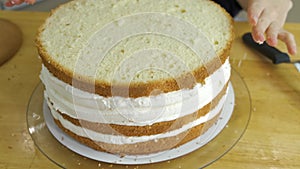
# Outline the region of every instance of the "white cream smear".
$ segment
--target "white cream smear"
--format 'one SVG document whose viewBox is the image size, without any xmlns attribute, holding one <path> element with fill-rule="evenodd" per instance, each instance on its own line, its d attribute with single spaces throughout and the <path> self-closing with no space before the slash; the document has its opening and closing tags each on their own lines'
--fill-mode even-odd
<svg viewBox="0 0 300 169">
<path fill-rule="evenodd" d="M 154 96 L 134 98 L 128 98 L 116 96 L 110 97 L 103 97 L 99 95 L 83 91 L 72 86 L 58 79 L 49 72 L 45 66 L 43 66 L 40 77 L 45 86 L 45 99 L 49 98 L 53 105 L 53 110 L 58 110 L 62 113 L 76 119 L 80 119 L 93 122 L 108 124 L 114 124 L 130 126 L 142 126 L 151 125 L 155 123 L 173 120 L 193 113 L 200 109 L 212 101 L 221 91 L 229 80 L 231 71 L 229 60 L 225 60 L 227 61 L 216 71 L 210 76 L 205 79 L 205 84 L 197 84 L 193 89 L 182 89 L 174 92 L 164 93 Z"/>
<path fill-rule="evenodd" d="M 207 114 L 196 120 L 192 122 L 185 125 L 178 129 L 169 131 L 164 133 L 146 136 L 134 136 L 114 135 L 104 134 L 100 133 L 75 125 L 69 121 L 64 119 L 52 106 L 49 106 L 51 112 L 53 116 L 56 120 L 59 120 L 63 127 L 69 130 L 77 135 L 91 139 L 98 142 L 102 142 L 112 144 L 116 144 L 120 145 L 125 144 L 132 144 L 149 141 L 154 140 L 154 141 L 160 139 L 175 136 L 190 129 L 194 127 L 210 120 L 220 113 L 222 109 L 226 99 L 228 91 L 228 87 L 225 95 L 224 95 L 216 107 Z"/>
</svg>

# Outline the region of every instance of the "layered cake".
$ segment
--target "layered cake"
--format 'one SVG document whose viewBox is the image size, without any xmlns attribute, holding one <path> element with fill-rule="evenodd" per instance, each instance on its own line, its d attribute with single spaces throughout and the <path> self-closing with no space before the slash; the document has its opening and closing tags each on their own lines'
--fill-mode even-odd
<svg viewBox="0 0 300 169">
<path fill-rule="evenodd" d="M 172 149 L 188 143 L 202 135 L 217 122 L 227 97 L 230 75 L 229 52 L 233 38 L 232 19 L 221 7 L 209 0 L 158 0 L 74 0 L 55 9 L 40 28 L 36 42 L 43 65 L 40 77 L 45 87 L 44 97 L 57 126 L 70 136 L 85 145 L 99 151 L 115 154 L 132 155 L 143 155 L 155 153 Z"/>
</svg>

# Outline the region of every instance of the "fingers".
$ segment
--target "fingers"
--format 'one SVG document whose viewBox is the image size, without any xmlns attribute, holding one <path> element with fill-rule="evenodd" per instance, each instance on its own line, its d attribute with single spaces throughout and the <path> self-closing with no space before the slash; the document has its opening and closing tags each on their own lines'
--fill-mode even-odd
<svg viewBox="0 0 300 169">
<path fill-rule="evenodd" d="M 272 22 L 270 23 L 267 21 L 263 21 L 259 20 L 256 26 L 253 27 L 252 34 L 253 39 L 258 43 L 262 44 L 265 40 L 264 34 L 266 33 L 267 40 L 266 40 L 269 45 L 272 46 L 276 46 L 278 42 L 278 39 L 282 41 L 286 44 L 288 51 L 290 54 L 295 55 L 297 52 L 297 48 L 295 38 L 293 34 L 289 32 L 282 29 L 281 28 L 282 26 L 276 22 Z"/>
<path fill-rule="evenodd" d="M 275 0 L 271 1 L 261 0 L 248 0 L 247 3 L 248 22 L 249 22 L 252 28 L 252 37 L 256 42 L 261 44 L 265 41 L 271 46 L 276 46 L 279 40 L 283 41 L 286 45 L 289 53 L 294 55 L 297 53 L 297 49 L 296 42 L 294 36 L 290 33 L 282 29 L 289 11 L 293 5 L 292 0 Z M 238 2 L 246 2 L 241 0 Z"/>
<path fill-rule="evenodd" d="M 259 3 L 255 2 L 253 2 L 251 6 L 252 7 L 249 7 L 247 11 L 248 15 L 248 20 L 251 25 L 252 26 L 258 25 L 257 24 L 258 20 L 261 15 L 261 12 L 262 14 L 264 8 Z"/>
<path fill-rule="evenodd" d="M 281 28 L 276 22 L 272 22 L 274 23 L 271 23 L 266 32 L 267 36 L 267 40 L 266 40 L 269 45 L 272 46 L 276 46 L 278 42 L 278 35 L 280 31 L 280 27 Z"/>
<path fill-rule="evenodd" d="M 268 33 L 267 30 L 269 30 L 269 35 L 270 37 L 271 35 L 271 40 L 275 39 L 272 37 L 276 36 L 277 38 L 277 35 L 276 30 L 278 33 L 277 27 L 278 29 L 278 24 L 271 19 L 271 15 L 268 12 L 264 11 L 263 11 L 257 22 L 257 24 L 252 27 L 252 35 L 254 40 L 258 43 L 262 43 L 266 40 L 265 37 L 265 33 Z"/>
<path fill-rule="evenodd" d="M 297 53 L 297 49 L 296 42 L 294 36 L 294 35 L 287 31 L 283 30 L 281 31 L 280 31 L 278 35 L 278 39 L 279 39 L 285 43 L 287 47 L 289 53 L 293 55 L 295 55 Z"/>
<path fill-rule="evenodd" d="M 260 15 L 256 25 L 253 26 L 253 35 L 254 39 L 258 42 L 263 42 L 266 40 L 264 35 L 267 34 L 267 41 L 271 43 L 269 44 L 274 44 L 273 46 L 277 44 L 277 36 L 279 31 L 282 27 L 284 24 L 284 22 L 282 22 L 286 19 L 281 18 L 285 16 L 277 16 L 277 14 L 275 11 L 271 10 L 264 9 L 261 13 L 261 15 Z"/>
<path fill-rule="evenodd" d="M 258 1 L 250 1 L 251 5 L 248 9 L 248 20 L 250 24 L 252 27 L 252 36 L 254 40 L 258 43 L 262 43 L 265 41 L 265 37 L 264 35 L 267 30 L 270 26 L 273 20 L 273 15 L 264 8 L 264 5 L 259 4 L 262 2 Z"/>
<path fill-rule="evenodd" d="M 248 15 L 248 20 L 252 28 L 252 36 L 255 41 L 260 44 L 265 41 L 271 46 L 276 46 L 278 42 L 278 39 L 284 42 L 286 45 L 290 54 L 296 54 L 297 50 L 296 44 L 294 36 L 290 33 L 282 29 L 286 19 L 289 10 L 292 6 L 292 3 L 288 3 L 284 4 L 280 3 L 272 3 L 261 0 L 248 0 L 248 10 L 247 8 Z M 280 2 L 283 0 L 279 0 L 276 2 Z M 289 2 L 288 0 L 283 2 Z"/>
</svg>

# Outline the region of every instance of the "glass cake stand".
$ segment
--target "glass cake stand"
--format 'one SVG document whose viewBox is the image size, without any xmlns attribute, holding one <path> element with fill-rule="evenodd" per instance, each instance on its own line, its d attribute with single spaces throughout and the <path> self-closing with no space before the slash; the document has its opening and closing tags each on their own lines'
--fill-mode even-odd
<svg viewBox="0 0 300 169">
<path fill-rule="evenodd" d="M 138 167 L 140 169 L 146 169 L 161 168 L 165 169 L 182 168 L 202 168 L 207 166 L 219 159 L 224 155 L 239 141 L 246 129 L 251 115 L 251 100 L 247 86 L 237 72 L 233 69 L 230 83 L 233 100 L 226 103 L 225 107 L 227 106 L 233 112 L 226 117 L 223 117 L 215 125 L 212 132 L 219 130 L 216 135 L 210 136 L 204 144 L 200 145 L 197 142 L 191 143 L 189 145 L 161 153 L 155 156 L 150 156 L 121 157 L 105 153 L 99 154 L 95 151 L 79 143 L 66 135 L 52 124 L 50 117 L 47 117 L 47 113 L 43 113 L 48 110 L 45 107 L 43 94 L 44 88 L 41 83 L 36 87 L 29 101 L 27 112 L 27 126 L 30 134 L 36 146 L 46 157 L 59 166 L 63 168 L 101 168 L 124 169 L 133 169 Z M 74 147 L 65 147 L 71 145 Z"/>
</svg>

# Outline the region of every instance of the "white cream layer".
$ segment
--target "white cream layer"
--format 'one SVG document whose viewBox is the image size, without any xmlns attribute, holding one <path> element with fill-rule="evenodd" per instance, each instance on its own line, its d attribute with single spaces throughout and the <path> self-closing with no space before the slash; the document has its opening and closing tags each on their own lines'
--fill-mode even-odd
<svg viewBox="0 0 300 169">
<path fill-rule="evenodd" d="M 163 133 L 154 135 L 144 136 L 135 136 L 113 135 L 99 133 L 85 128 L 83 128 L 75 125 L 69 121 L 65 119 L 58 113 L 56 111 L 52 106 L 49 106 L 52 114 L 55 119 L 59 120 L 63 127 L 80 136 L 91 139 L 91 140 L 101 142 L 112 144 L 119 144 L 117 145 L 126 144 L 131 144 L 149 141 L 155 141 L 159 139 L 175 136 L 192 128 L 196 126 L 206 122 L 210 120 L 217 115 L 219 114 L 222 109 L 226 99 L 227 95 L 228 89 L 227 90 L 226 95 L 224 95 L 216 107 L 213 109 L 207 114 L 194 121 L 183 126 L 179 129 L 173 130 Z"/>
<path fill-rule="evenodd" d="M 40 77 L 46 87 L 45 96 L 49 98 L 53 104 L 54 109 L 73 118 L 86 120 L 92 122 L 111 124 L 115 124 L 131 126 L 143 126 L 166 121 L 174 120 L 178 118 L 195 112 L 213 100 L 224 87 L 229 80 L 231 71 L 230 64 L 227 59 L 226 62 L 216 71 L 210 76 L 205 79 L 205 84 L 198 84 L 192 89 L 184 89 L 172 92 L 160 94 L 156 96 L 133 98 L 128 98 L 116 96 L 107 98 L 80 90 L 58 79 L 49 72 L 45 66 L 43 66 Z"/>
</svg>

